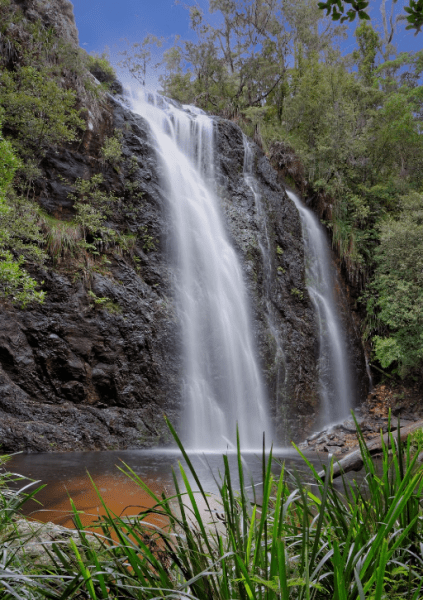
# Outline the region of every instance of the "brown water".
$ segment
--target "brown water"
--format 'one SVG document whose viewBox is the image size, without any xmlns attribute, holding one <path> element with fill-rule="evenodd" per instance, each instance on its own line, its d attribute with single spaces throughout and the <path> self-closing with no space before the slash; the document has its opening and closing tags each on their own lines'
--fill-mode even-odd
<svg viewBox="0 0 423 600">
<path fill-rule="evenodd" d="M 178 462 L 182 456 L 176 452 L 131 450 L 133 451 L 121 451 L 51 454 L 16 454 L 8 464 L 10 470 L 40 482 L 46 486 L 37 495 L 38 503 L 31 500 L 24 505 L 24 514 L 42 522 L 52 522 L 69 527 L 73 526 L 70 497 L 78 510 L 84 512 L 80 516 L 84 526 L 89 524 L 106 513 L 89 477 L 91 477 L 108 508 L 116 515 L 134 515 L 154 505 L 152 498 L 140 487 L 118 469 L 125 463 L 159 496 L 163 491 L 168 495 L 175 493 L 172 477 L 172 467 L 179 473 Z M 219 473 L 223 471 L 223 462 L 220 454 L 191 455 L 190 456 L 203 487 L 207 492 L 216 493 Z M 256 494 L 260 499 L 260 487 L 262 468 L 262 457 L 248 453 L 243 455 L 246 482 L 254 482 Z M 278 453 L 278 460 L 285 460 L 288 467 L 304 470 L 304 464 L 297 454 L 289 451 Z M 238 483 L 236 455 L 228 454 L 235 489 Z M 276 475 L 280 472 L 280 465 L 274 462 L 273 469 Z M 320 464 L 319 458 L 314 457 L 313 462 Z M 196 487 L 190 476 L 191 486 Z M 178 474 L 178 481 L 181 486 L 181 478 Z M 252 486 L 248 489 L 253 496 Z"/>
</svg>

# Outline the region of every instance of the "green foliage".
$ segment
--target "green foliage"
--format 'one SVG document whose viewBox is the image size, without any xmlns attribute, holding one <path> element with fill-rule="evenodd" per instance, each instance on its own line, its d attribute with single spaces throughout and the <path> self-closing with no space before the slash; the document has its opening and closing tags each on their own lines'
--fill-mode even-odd
<svg viewBox="0 0 423 600">
<path fill-rule="evenodd" d="M 142 233 L 143 245 L 143 251 L 148 252 L 156 250 L 157 239 L 156 239 L 148 233 L 148 226 L 142 226 L 141 229 Z"/>
<path fill-rule="evenodd" d="M 103 309 L 112 314 L 117 314 L 122 312 L 120 306 L 116 303 L 112 301 L 109 297 L 98 297 L 92 290 L 88 290 L 88 295 L 91 302 L 97 307 Z"/>
<path fill-rule="evenodd" d="M 127 253 L 132 255 L 132 254 L 135 249 L 137 240 L 137 236 L 133 234 L 129 233 L 130 234 L 120 234 L 118 237 L 116 242 L 122 252 Z"/>
<path fill-rule="evenodd" d="M 0 75 L 0 104 L 4 109 L 4 126 L 9 134 L 11 142 L 22 157 L 40 159 L 45 153 L 47 149 L 69 141 L 75 140 L 77 135 L 77 129 L 85 126 L 74 107 L 76 98 L 75 91 L 63 89 L 58 82 L 51 78 L 51 74 L 48 67 L 37 69 L 31 66 L 22 66 L 13 72 L 3 71 Z"/>
<path fill-rule="evenodd" d="M 86 59 L 87 61 L 88 70 L 102 83 L 108 85 L 116 80 L 116 73 L 114 69 L 110 63 L 108 54 L 104 52 L 100 55 L 95 52 L 91 54 L 88 54 Z"/>
<path fill-rule="evenodd" d="M 420 452 L 423 447 L 423 429 L 417 429 L 417 430 L 413 432 L 410 436 L 411 449 L 415 452 L 413 453 Z"/>
<path fill-rule="evenodd" d="M 123 159 L 122 148 L 122 132 L 118 130 L 115 130 L 114 135 L 106 139 L 104 144 L 101 150 L 101 155 L 104 161 L 109 162 L 112 166 L 117 167 L 121 163 Z"/>
<path fill-rule="evenodd" d="M 330 15 L 333 20 L 342 22 L 347 21 L 353 21 L 357 15 L 361 20 L 371 20 L 366 10 L 370 2 L 363 0 L 328 0 L 325 2 L 318 2 L 319 8 L 327 11 L 327 15 Z M 409 22 L 405 29 L 415 29 L 416 33 L 420 32 L 423 25 L 423 0 L 409 0 L 408 6 L 404 6 L 405 15 L 400 15 L 401 19 Z M 352 6 L 346 13 L 345 10 L 347 4 Z M 395 4 L 396 0 L 391 1 Z"/>
<path fill-rule="evenodd" d="M 69 196 L 74 202 L 74 208 L 76 211 L 75 223 L 81 228 L 82 236 L 79 246 L 93 253 L 98 253 L 98 247 L 104 244 L 114 241 L 118 235 L 117 231 L 106 225 L 107 217 L 111 215 L 112 211 L 112 206 L 116 199 L 113 194 L 109 194 L 102 189 L 103 177 L 100 173 L 88 179 L 77 179 L 73 186 L 75 191 Z"/>
<path fill-rule="evenodd" d="M 376 356 L 384 368 L 396 363 L 401 375 L 406 375 L 410 369 L 416 368 L 423 360 L 423 195 L 415 192 L 401 198 L 400 213 L 383 221 L 380 226 L 380 245 L 376 253 L 376 267 L 375 276 L 371 288 L 375 295 L 369 302 L 369 312 L 375 312 L 380 322 L 388 331 L 385 336 L 375 336 L 375 348 Z"/>
<path fill-rule="evenodd" d="M 318 5 L 321 10 L 326 10 L 328 15 L 335 21 L 345 22 L 346 21 L 353 21 L 358 13 L 359 19 L 370 20 L 369 16 L 365 11 L 369 4 L 369 2 L 365 0 L 347 0 L 343 1 L 337 0 L 329 0 L 326 2 L 319 2 Z M 344 13 L 345 8 L 345 3 L 351 4 L 351 7 L 344 16 Z"/>
<path fill-rule="evenodd" d="M 46 294 L 44 291 L 37 291 L 38 282 L 33 279 L 22 267 L 25 262 L 24 256 L 19 256 L 16 260 L 11 252 L 0 250 L 0 296 L 4 298 L 9 298 L 24 309 L 29 302 L 43 302 Z"/>
<path fill-rule="evenodd" d="M 405 12 L 407 13 L 407 20 L 409 24 L 407 25 L 406 29 L 416 29 L 416 32 L 420 32 L 423 25 L 423 0 L 410 0 L 408 7 L 404 7 Z"/>
<path fill-rule="evenodd" d="M 0 109 L 0 188 L 1 192 L 0 200 L 4 203 L 6 192 L 11 184 L 16 170 L 21 163 L 14 153 L 11 144 L 1 137 L 2 112 Z"/>
<path fill-rule="evenodd" d="M 301 300 L 302 300 L 304 299 L 304 295 L 302 291 L 297 288 L 293 287 L 292 289 L 291 287 L 291 295 L 295 296 L 296 297 Z"/>
<path fill-rule="evenodd" d="M 42 260 L 44 256 L 37 245 L 41 238 L 37 222 L 37 215 L 33 205 L 26 200 L 18 197 L 12 193 L 11 184 L 16 170 L 19 166 L 20 162 L 14 153 L 11 144 L 1 137 L 1 120 L 0 123 L 0 296 L 6 298 L 23 307 L 32 301 L 43 302 L 46 292 L 36 290 L 38 284 L 22 267 L 25 262 L 25 257 Z"/>
</svg>

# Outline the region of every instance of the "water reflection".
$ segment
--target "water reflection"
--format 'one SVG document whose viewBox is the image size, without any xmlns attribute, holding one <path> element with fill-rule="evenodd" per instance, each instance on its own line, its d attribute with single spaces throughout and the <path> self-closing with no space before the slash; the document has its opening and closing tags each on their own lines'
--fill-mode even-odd
<svg viewBox="0 0 423 600">
<path fill-rule="evenodd" d="M 175 471 L 179 486 L 183 487 L 178 464 L 179 460 L 188 473 L 188 468 L 180 453 L 171 451 L 164 452 L 136 450 L 120 451 L 55 454 L 22 454 L 14 456 L 9 465 L 9 469 L 32 479 L 40 480 L 46 487 L 37 494 L 38 503 L 32 500 L 24 505 L 24 514 L 44 522 L 49 521 L 69 527 L 73 527 L 70 498 L 74 501 L 77 509 L 85 512 L 80 516 L 84 525 L 88 525 L 105 512 L 90 479 L 92 478 L 109 509 L 118 515 L 134 515 L 155 504 L 148 494 L 119 470 L 126 463 L 159 497 L 163 491 L 168 496 L 175 492 L 172 476 L 172 467 Z M 218 453 L 192 454 L 190 458 L 205 491 L 215 494 L 218 490 L 218 484 L 224 469 L 222 455 Z M 261 496 L 262 466 L 262 456 L 254 453 L 243 453 L 243 463 L 245 483 L 252 498 L 255 494 L 258 502 Z M 272 462 L 272 471 L 279 476 L 282 461 L 289 470 L 300 470 L 305 481 L 309 478 L 304 462 L 297 453 L 284 450 L 276 453 L 277 461 Z M 228 457 L 234 489 L 239 485 L 236 454 L 228 453 Z M 323 461 L 314 455 L 311 460 L 319 469 Z M 197 489 L 194 479 L 189 475 L 190 484 Z"/>
</svg>

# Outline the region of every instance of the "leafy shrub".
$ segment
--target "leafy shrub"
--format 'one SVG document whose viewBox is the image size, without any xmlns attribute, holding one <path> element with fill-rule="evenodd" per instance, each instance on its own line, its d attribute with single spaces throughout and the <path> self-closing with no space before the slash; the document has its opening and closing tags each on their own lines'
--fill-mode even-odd
<svg viewBox="0 0 423 600">
<path fill-rule="evenodd" d="M 44 292 L 35 290 L 38 284 L 22 267 L 25 262 L 24 256 L 35 259 L 41 263 L 44 256 L 38 245 L 41 239 L 37 219 L 37 213 L 34 206 L 25 199 L 19 197 L 12 193 L 11 184 L 16 170 L 21 163 L 13 152 L 12 145 L 1 137 L 1 120 L 0 123 L 0 297 L 11 299 L 15 303 L 24 306 L 33 301 L 42 302 L 45 296 Z"/>
<path fill-rule="evenodd" d="M 77 139 L 77 128 L 84 129 L 85 125 L 75 108 L 76 95 L 74 91 L 64 89 L 59 82 L 51 78 L 51 73 L 48 67 L 23 66 L 13 72 L 7 71 L 0 72 L 0 103 L 4 108 L 4 125 L 7 130 L 11 142 L 20 155 L 25 158 L 41 158 L 45 153 L 47 149 Z"/>
<path fill-rule="evenodd" d="M 404 376 L 419 364 L 423 358 L 423 195 L 414 192 L 401 199 L 401 209 L 398 216 L 389 218 L 382 222 L 380 228 L 380 238 L 381 242 L 376 254 L 377 264 L 372 289 L 375 295 L 368 303 L 368 310 L 377 316 L 381 326 L 385 328 L 385 335 L 375 336 L 375 353 L 383 368 L 396 364 L 400 374 Z"/>
<path fill-rule="evenodd" d="M 16 259 L 10 251 L 0 250 L 0 296 L 6 298 L 10 298 L 13 302 L 18 304 L 25 308 L 28 303 L 33 302 L 43 302 L 46 294 L 44 291 L 37 291 L 38 282 L 31 277 L 22 267 L 25 261 L 22 255 Z"/>
<path fill-rule="evenodd" d="M 113 202 L 117 199 L 112 194 L 108 194 L 101 189 L 103 178 L 102 174 L 97 174 L 88 179 L 77 179 L 74 185 L 74 193 L 69 196 L 74 202 L 74 207 L 76 211 L 75 223 L 81 228 L 82 234 L 82 238 L 80 246 L 94 253 L 98 253 L 98 247 L 116 239 L 118 235 L 116 231 L 105 225 L 107 217 L 111 215 Z"/>
<path fill-rule="evenodd" d="M 117 167 L 121 163 L 123 159 L 122 148 L 122 134 L 119 130 L 115 130 L 114 135 L 106 139 L 104 144 L 101 150 L 101 155 L 104 161 L 109 162 L 112 166 Z"/>
<path fill-rule="evenodd" d="M 109 55 L 104 51 L 101 55 L 94 53 L 87 55 L 87 65 L 90 72 L 102 83 L 109 84 L 116 80 L 116 73 L 109 61 Z"/>
</svg>

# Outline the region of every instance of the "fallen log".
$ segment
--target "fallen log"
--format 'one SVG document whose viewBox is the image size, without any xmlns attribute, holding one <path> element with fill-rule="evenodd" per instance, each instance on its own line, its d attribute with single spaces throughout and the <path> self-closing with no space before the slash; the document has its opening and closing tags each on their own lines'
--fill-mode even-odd
<svg viewBox="0 0 423 600">
<path fill-rule="evenodd" d="M 363 466 L 363 460 L 359 446 L 357 449 L 351 452 L 337 462 L 334 462 L 333 469 L 333 478 L 339 477 L 342 474 L 352 471 L 359 471 Z M 377 454 L 382 451 L 382 438 L 384 445 L 390 446 L 390 437 L 388 432 L 381 437 L 379 436 L 365 443 L 370 454 L 373 455 Z M 410 434 L 419 429 L 423 429 L 423 420 L 419 420 L 412 424 L 399 429 L 400 440 L 405 442 Z M 394 440 L 398 440 L 398 430 L 392 433 Z M 319 475 L 324 478 L 325 472 L 320 471 Z"/>
</svg>

